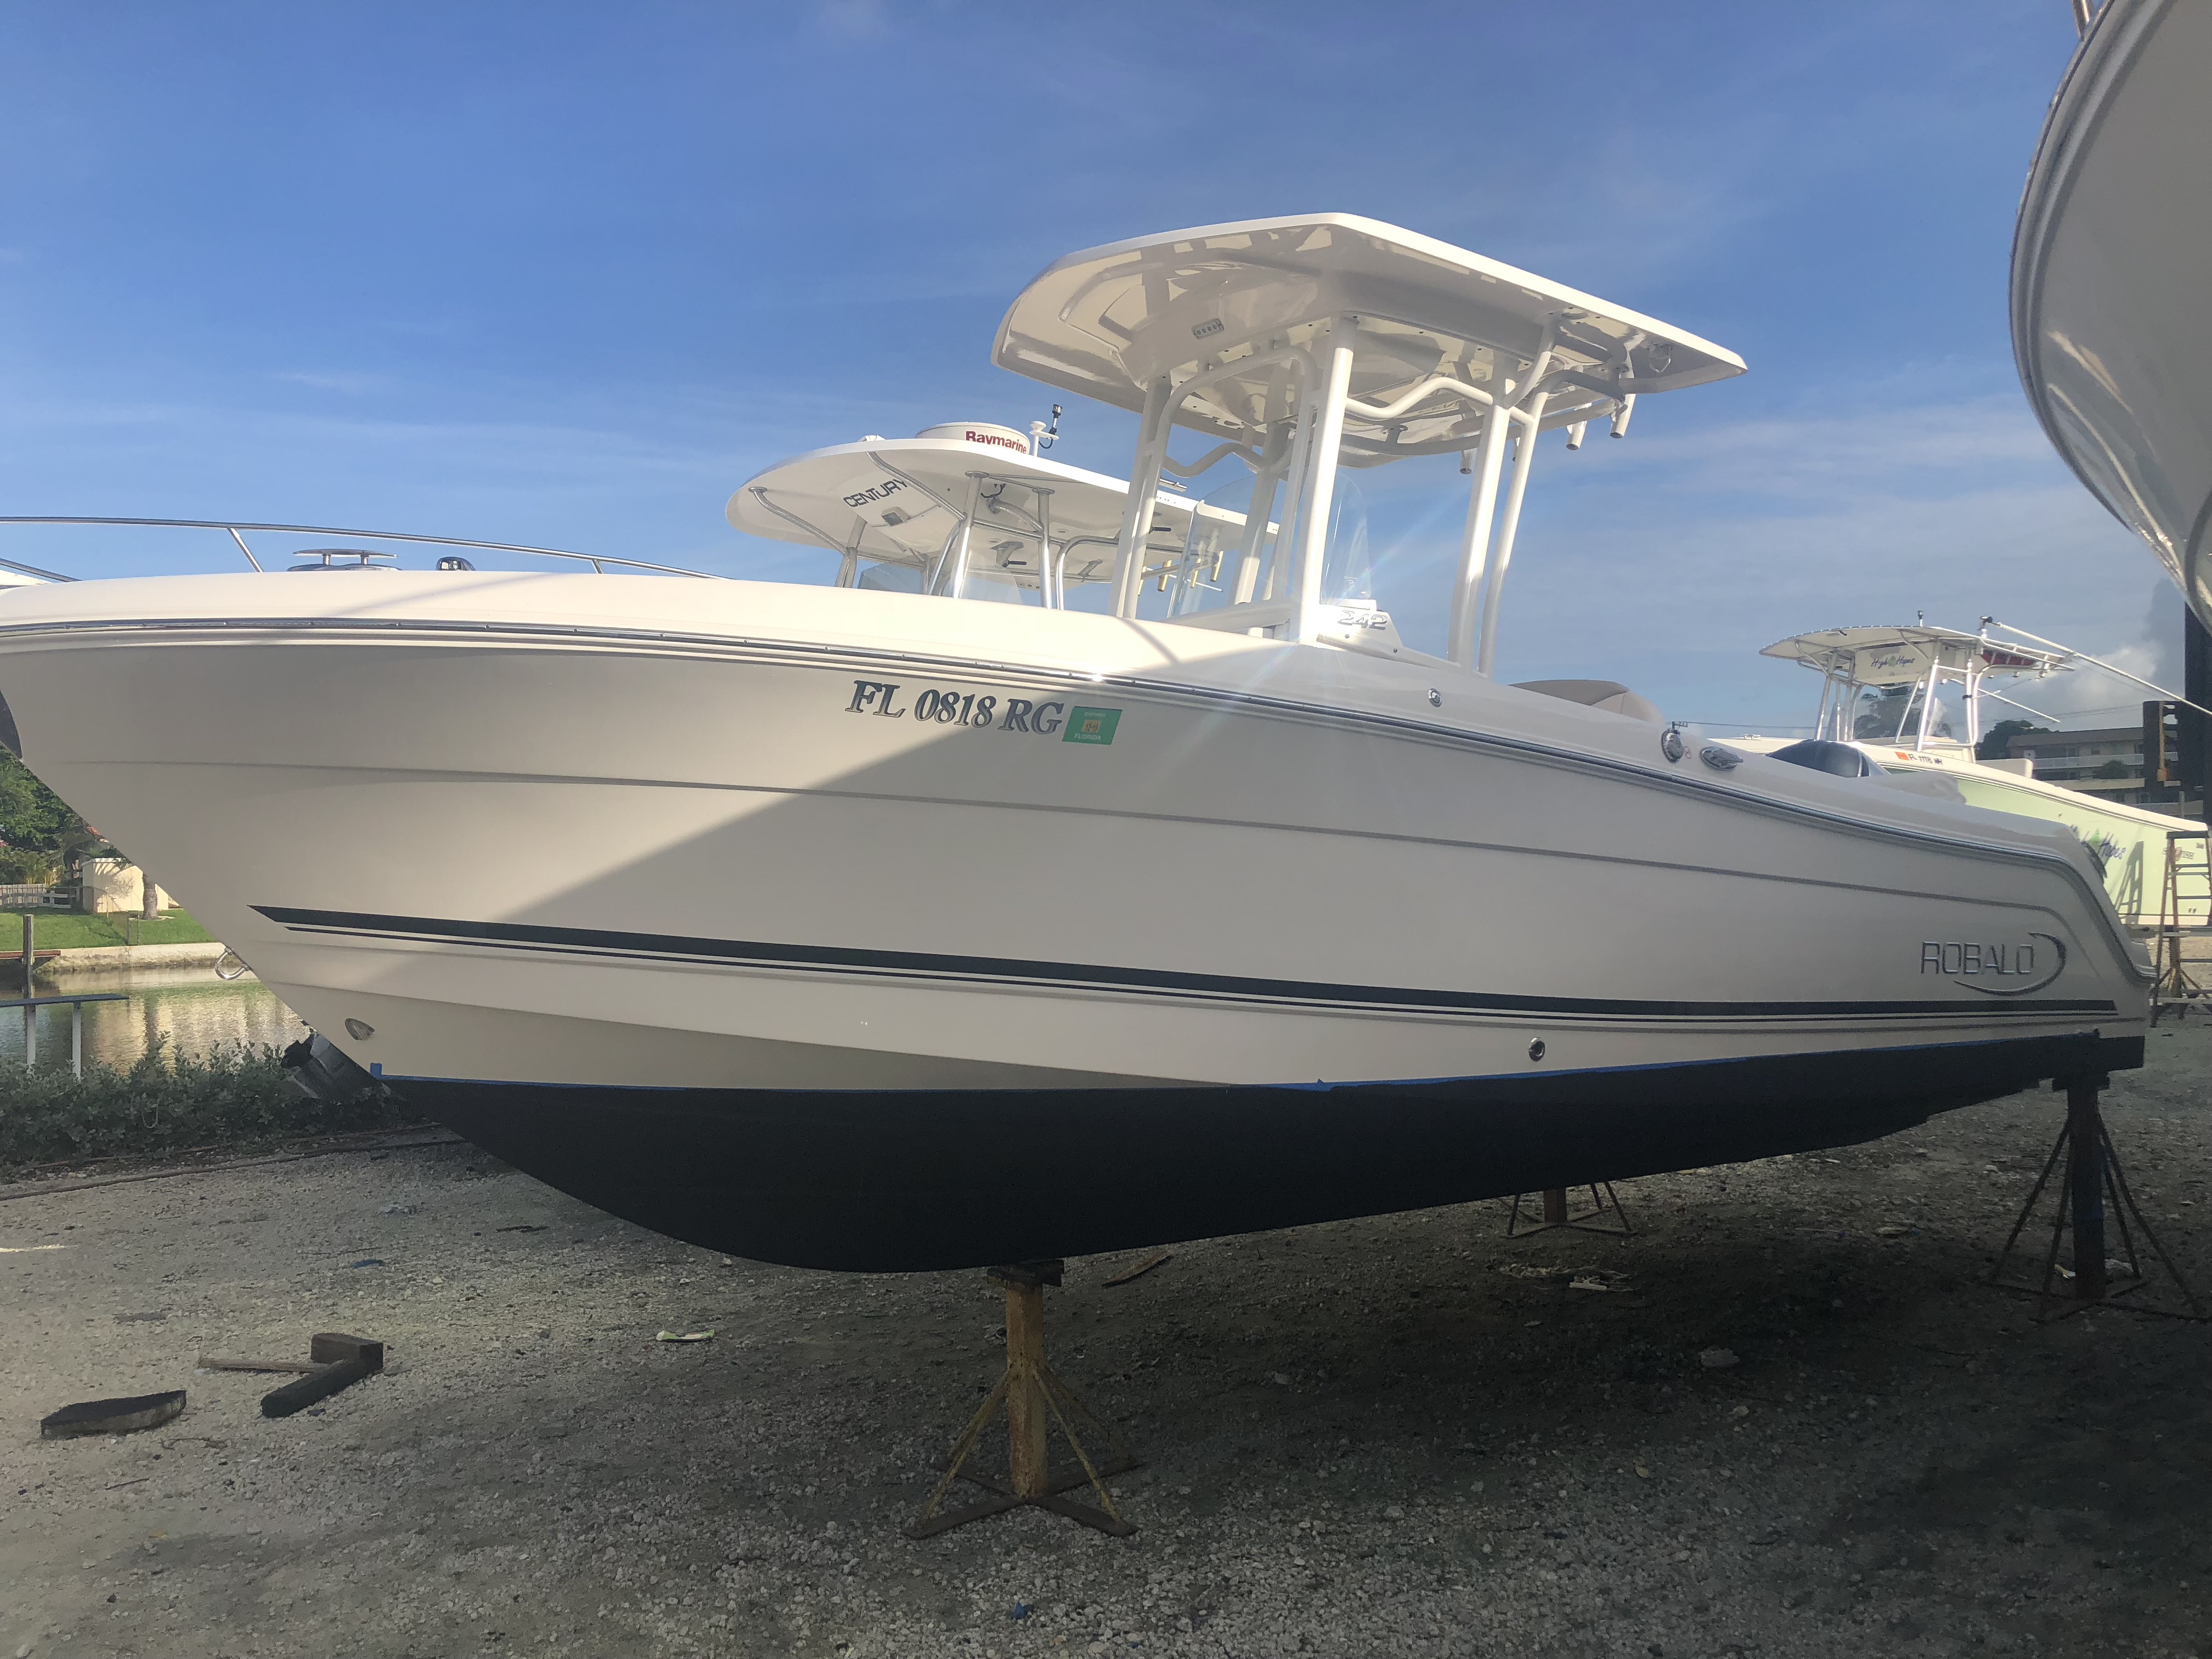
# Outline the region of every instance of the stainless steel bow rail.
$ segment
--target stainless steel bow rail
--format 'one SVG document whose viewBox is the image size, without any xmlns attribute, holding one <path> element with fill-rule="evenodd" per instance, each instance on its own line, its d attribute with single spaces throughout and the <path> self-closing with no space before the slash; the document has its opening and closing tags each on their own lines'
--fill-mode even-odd
<svg viewBox="0 0 2212 1659">
<path fill-rule="evenodd" d="M 453 547 L 580 562 L 590 564 L 597 574 L 605 574 L 608 566 L 675 576 L 708 580 L 727 580 L 710 573 L 635 559 L 434 535 L 305 525 L 98 516 L 0 515 L 0 526 L 112 526 L 218 530 L 227 532 L 254 572 L 265 570 L 245 539 L 244 532 L 320 536 Z M 80 578 L 0 557 L 0 568 L 52 581 L 74 581 Z M 453 568 L 474 568 L 465 562 Z"/>
</svg>

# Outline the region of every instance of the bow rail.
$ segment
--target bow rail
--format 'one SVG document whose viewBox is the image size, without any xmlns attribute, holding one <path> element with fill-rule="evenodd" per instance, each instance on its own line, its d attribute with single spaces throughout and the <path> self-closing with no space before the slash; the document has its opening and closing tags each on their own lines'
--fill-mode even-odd
<svg viewBox="0 0 2212 1659">
<path fill-rule="evenodd" d="M 589 563 L 597 574 L 605 574 L 607 566 L 704 580 L 727 580 L 711 573 L 613 556 L 594 556 L 574 551 L 417 533 L 287 524 L 93 516 L 0 515 L 0 525 L 92 526 L 207 529 L 226 531 L 254 571 L 264 570 L 243 538 L 246 532 L 329 536 L 444 546 L 569 560 Z M 74 581 L 81 579 L 0 556 L 0 568 L 53 581 Z"/>
</svg>

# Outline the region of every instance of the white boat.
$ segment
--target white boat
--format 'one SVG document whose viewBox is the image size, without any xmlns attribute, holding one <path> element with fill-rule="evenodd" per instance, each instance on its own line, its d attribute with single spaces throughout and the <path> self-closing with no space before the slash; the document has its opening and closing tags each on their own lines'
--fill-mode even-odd
<svg viewBox="0 0 2212 1659">
<path fill-rule="evenodd" d="M 955 434 L 930 471 L 880 440 L 785 464 L 736 495 L 733 516 L 833 502 L 859 522 L 821 524 L 849 586 L 446 569 L 217 574 L 58 584 L 0 595 L 0 681 L 27 763 L 163 880 L 321 1033 L 475 1141 L 554 1184 L 653 1228 L 755 1258 L 852 1269 L 941 1267 L 1079 1253 L 1455 1201 L 1867 1139 L 2039 1081 L 2141 1063 L 2148 969 L 2071 831 L 1713 744 L 1694 744 L 1610 681 L 1511 687 L 1492 678 L 1502 586 L 1540 433 L 1627 423 L 1635 400 L 1741 373 L 1738 358 L 1680 329 L 1432 239 L 1352 216 L 1316 215 L 1178 231 L 1069 255 L 1014 301 L 994 351 L 1000 365 L 1141 413 L 1134 487 Z M 1425 458 L 1468 498 L 1446 651 L 1407 645 L 1331 506 L 1340 470 Z M 1169 503 L 1158 480 L 1178 428 L 1249 468 L 1233 507 Z M 1079 581 L 1099 503 L 1120 507 L 1103 582 Z M 936 521 L 883 540 L 926 495 Z M 982 580 L 1022 603 L 950 597 Z M 866 565 L 933 591 L 884 592 Z"/>
<path fill-rule="evenodd" d="M 2120 918 L 2130 927 L 2150 929 L 2161 921 L 2171 835 L 2202 833 L 2201 820 L 2094 796 L 2034 775 L 2032 761 L 1978 757 L 1984 694 L 2023 708 L 2011 696 L 1985 690 L 1984 681 L 2038 679 L 2074 668 L 2074 655 L 1918 623 L 1911 626 L 1832 629 L 1792 637 L 1766 647 L 1762 654 L 1798 662 L 1823 678 L 1812 744 L 1850 746 L 1858 770 L 1877 769 L 1976 806 L 2065 824 L 2091 849 Z M 2207 902 L 2192 880 L 2174 896 L 2179 921 L 2200 925 L 2208 920 Z M 1786 739 L 1731 739 L 1742 746 L 1775 754 L 1794 746 Z M 1961 706 L 1955 723 L 1943 702 L 1946 687 L 1956 687 Z M 2185 851 L 2193 863 L 2197 854 L 2193 842 Z"/>
<path fill-rule="evenodd" d="M 909 441 L 872 437 L 799 456 L 763 471 L 730 498 L 726 514 L 733 526 L 753 535 L 823 546 L 841 554 L 836 585 L 1067 608 L 1066 590 L 1110 583 L 1127 501 L 1127 482 L 1036 455 L 1018 429 L 984 422 L 933 426 Z M 1245 526 L 1243 514 L 1168 493 L 1158 498 L 1146 544 L 1146 561 L 1194 568 L 1196 562 L 1181 558 L 1194 534 L 1217 551 Z"/>
<path fill-rule="evenodd" d="M 2192 325 L 2212 281 L 2212 204 L 2206 167 L 2212 163 L 2212 109 L 2203 91 L 2212 76 L 2212 9 L 2190 0 L 2107 0 L 2096 12 L 2048 113 L 2022 199 L 2012 257 L 2011 306 L 2014 348 L 2024 386 L 2048 435 L 2085 485 L 2154 550 L 2203 621 L 2212 625 L 2212 562 L 2203 550 L 2212 513 L 2212 340 Z"/>
</svg>

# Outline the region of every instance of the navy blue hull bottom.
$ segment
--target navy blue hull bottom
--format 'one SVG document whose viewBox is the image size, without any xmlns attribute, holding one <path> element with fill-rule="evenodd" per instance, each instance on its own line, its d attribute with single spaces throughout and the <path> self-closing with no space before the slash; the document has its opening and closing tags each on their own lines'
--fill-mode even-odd
<svg viewBox="0 0 2212 1659">
<path fill-rule="evenodd" d="M 1755 1058 L 1627 1070 L 1407 1084 L 999 1091 L 775 1091 L 392 1079 L 402 1096 L 485 1149 L 548 1184 L 642 1226 L 732 1255 L 794 1266 L 862 1272 L 945 1269 L 1093 1253 L 1436 1206 L 1862 1142 L 2051 1079 L 2140 1066 L 2143 1042 L 2087 1033 L 1981 1043 Z"/>
</svg>

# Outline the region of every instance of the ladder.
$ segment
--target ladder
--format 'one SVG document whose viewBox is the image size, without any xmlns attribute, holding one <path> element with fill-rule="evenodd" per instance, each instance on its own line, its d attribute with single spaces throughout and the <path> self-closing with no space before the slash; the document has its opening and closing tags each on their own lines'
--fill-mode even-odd
<svg viewBox="0 0 2212 1659">
<path fill-rule="evenodd" d="M 2212 989 L 2198 975 L 2212 970 L 2212 960 L 2191 964 L 2185 960 L 2185 941 L 2191 936 L 2212 939 L 2212 830 L 2168 830 L 2158 927 L 2154 943 L 2154 963 L 2156 973 L 2150 1000 L 2150 1022 L 2154 1026 L 2169 1007 L 2180 1018 L 2193 1007 L 2203 1012 L 2212 1007 Z"/>
</svg>

